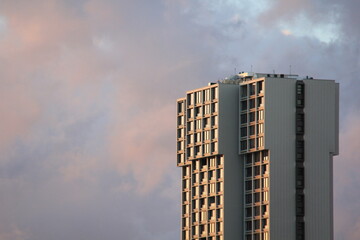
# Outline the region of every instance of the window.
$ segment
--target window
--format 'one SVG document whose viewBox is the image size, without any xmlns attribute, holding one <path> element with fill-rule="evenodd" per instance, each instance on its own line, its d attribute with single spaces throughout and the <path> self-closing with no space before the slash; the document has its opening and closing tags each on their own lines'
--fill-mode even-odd
<svg viewBox="0 0 360 240">
<path fill-rule="evenodd" d="M 254 223 L 254 228 L 255 230 L 260 229 L 260 220 L 255 220 Z M 256 235 L 258 235 L 257 233 Z M 258 239 L 260 240 L 260 238 Z"/>
<path fill-rule="evenodd" d="M 263 107 L 263 97 L 258 97 L 257 100 L 257 107 L 260 108 L 258 107 Z"/>
<path fill-rule="evenodd" d="M 198 143 L 201 142 L 201 133 L 197 133 L 195 134 L 196 138 L 196 142 Z"/>
<path fill-rule="evenodd" d="M 255 206 L 254 209 L 254 216 L 260 216 L 260 206 Z"/>
<path fill-rule="evenodd" d="M 264 120 L 264 110 L 259 110 L 258 113 L 258 120 Z"/>
<path fill-rule="evenodd" d="M 177 134 L 178 134 L 177 137 L 180 138 L 184 137 L 184 129 L 182 128 L 180 129 L 178 129 Z"/>
<path fill-rule="evenodd" d="M 223 195 L 219 195 L 218 197 L 217 195 L 217 199 L 218 205 L 222 205 L 223 203 L 223 197 L 224 199 Z"/>
<path fill-rule="evenodd" d="M 259 123 L 257 126 L 257 130 L 258 134 L 260 134 L 264 133 L 264 124 L 263 123 Z"/>
<path fill-rule="evenodd" d="M 304 216 L 305 209 L 304 194 L 297 192 L 296 195 L 296 215 L 300 217 L 303 216 Z"/>
<path fill-rule="evenodd" d="M 201 129 L 201 120 L 196 120 L 196 129 Z"/>
<path fill-rule="evenodd" d="M 262 165 L 262 174 L 268 174 L 268 166 L 269 165 L 266 164 Z"/>
<path fill-rule="evenodd" d="M 254 83 L 249 85 L 250 89 L 250 95 L 255 95 L 255 88 L 256 84 Z"/>
<path fill-rule="evenodd" d="M 241 130 L 241 137 L 246 137 L 247 135 L 247 127 L 242 127 Z"/>
<path fill-rule="evenodd" d="M 209 226 L 209 232 L 211 233 L 215 233 L 216 232 L 215 227 L 215 223 L 210 223 Z"/>
<path fill-rule="evenodd" d="M 244 140 L 240 142 L 240 146 L 242 151 L 245 150 L 247 150 L 247 140 Z"/>
<path fill-rule="evenodd" d="M 212 110 L 211 108 L 212 112 L 213 113 L 214 113 L 218 111 L 218 104 L 217 103 L 213 103 L 212 105 L 211 103 Z"/>
<path fill-rule="evenodd" d="M 259 176 L 260 174 L 260 166 L 255 166 L 254 169 L 254 174 L 255 176 Z"/>
<path fill-rule="evenodd" d="M 212 122 L 212 126 L 214 126 L 218 125 L 218 116 L 214 116 L 211 118 Z"/>
<path fill-rule="evenodd" d="M 251 206 L 250 208 L 246 208 L 245 213 L 246 213 L 246 217 L 252 217 L 252 211 Z"/>
<path fill-rule="evenodd" d="M 201 103 L 202 102 L 201 91 L 197 92 L 196 93 L 196 103 Z"/>
<path fill-rule="evenodd" d="M 204 100 L 206 101 L 210 101 L 211 100 L 210 93 L 210 89 L 207 89 L 203 92 L 205 93 Z"/>
<path fill-rule="evenodd" d="M 211 151 L 210 152 L 211 148 L 210 150 L 210 144 L 204 144 L 204 152 L 205 154 L 209 154 Z"/>
<path fill-rule="evenodd" d="M 263 229 L 267 229 L 268 227 L 268 219 L 262 219 L 262 225 Z"/>
<path fill-rule="evenodd" d="M 210 118 L 204 118 L 203 120 L 204 128 L 209 128 L 210 126 Z"/>
<path fill-rule="evenodd" d="M 257 146 L 259 147 L 263 147 L 264 145 L 263 141 L 263 137 L 259 137 L 257 140 Z"/>
<path fill-rule="evenodd" d="M 263 188 L 268 188 L 269 186 L 269 178 L 265 177 L 267 178 L 263 178 L 262 180 L 262 184 Z"/>
<path fill-rule="evenodd" d="M 298 166 L 296 168 L 296 188 L 301 189 L 305 188 L 304 187 L 305 182 L 304 184 L 305 177 L 304 168 L 305 167 Z"/>
<path fill-rule="evenodd" d="M 176 144 L 178 145 L 177 149 L 178 151 L 183 150 L 184 150 L 184 145 L 185 147 L 184 141 L 180 141 Z"/>
<path fill-rule="evenodd" d="M 218 182 L 217 185 L 217 190 L 220 192 L 224 191 L 223 190 L 223 182 Z"/>
<path fill-rule="evenodd" d="M 217 129 L 213 129 L 212 131 L 212 135 L 213 139 L 217 139 L 218 137 L 218 130 Z"/>
<path fill-rule="evenodd" d="M 254 187 L 255 189 L 259 189 L 260 187 L 260 179 L 256 179 L 254 182 Z"/>
<path fill-rule="evenodd" d="M 223 169 L 219 169 L 218 168 L 217 173 L 218 178 L 223 178 Z"/>
<path fill-rule="evenodd" d="M 188 94 L 187 97 L 187 101 L 188 105 L 193 105 L 194 101 L 193 103 L 193 94 Z"/>
<path fill-rule="evenodd" d="M 184 116 L 179 116 L 178 119 L 178 125 L 184 125 Z"/>
<path fill-rule="evenodd" d="M 255 148 L 255 139 L 250 139 L 249 141 L 249 145 L 250 149 L 253 148 Z"/>
<path fill-rule="evenodd" d="M 246 97 L 247 96 L 247 92 L 248 86 L 247 85 L 243 85 L 242 87 L 241 85 L 241 97 Z"/>
<path fill-rule="evenodd" d="M 250 122 L 254 122 L 256 120 L 255 117 L 255 112 L 250 112 L 252 113 L 249 113 Z"/>
<path fill-rule="evenodd" d="M 195 146 L 195 155 L 201 155 L 201 146 Z"/>
<path fill-rule="evenodd" d="M 195 111 L 194 109 L 195 113 L 196 118 L 197 117 L 200 117 L 201 115 L 201 107 L 195 107 Z"/>
<path fill-rule="evenodd" d="M 247 169 L 246 167 L 246 177 L 252 177 L 252 167 L 248 167 Z"/>
<path fill-rule="evenodd" d="M 204 104 L 204 113 L 205 115 L 210 114 L 210 104 L 206 104 L 205 106 Z"/>
<path fill-rule="evenodd" d="M 246 231 L 251 231 L 252 229 L 252 221 L 246 221 Z"/>
<path fill-rule="evenodd" d="M 264 216 L 268 215 L 268 205 L 262 205 L 262 215 Z"/>
<path fill-rule="evenodd" d="M 241 124 L 246 124 L 247 122 L 247 114 L 245 113 L 246 114 L 241 114 Z"/>
<path fill-rule="evenodd" d="M 216 193 L 216 187 L 215 183 L 212 183 L 210 184 L 209 193 Z"/>
<path fill-rule="evenodd" d="M 206 130 L 208 131 L 204 131 L 204 140 L 210 140 L 210 131 Z"/>
<path fill-rule="evenodd" d="M 248 204 L 252 203 L 252 194 L 246 194 L 245 199 L 246 204 Z"/>
<path fill-rule="evenodd" d="M 252 181 L 246 181 L 245 186 L 245 188 L 247 191 L 252 190 Z"/>
<path fill-rule="evenodd" d="M 189 155 L 192 156 L 194 156 L 194 148 L 192 147 L 188 149 L 191 151 L 189 151 Z"/>
<path fill-rule="evenodd" d="M 245 101 L 241 101 L 241 111 L 246 111 L 247 109 L 247 100 L 243 100 Z"/>
<path fill-rule="evenodd" d="M 184 102 L 178 102 L 177 108 L 178 112 L 179 113 L 184 112 Z"/>
<path fill-rule="evenodd" d="M 268 191 L 264 191 L 266 192 L 262 192 L 262 200 L 265 202 L 269 201 L 269 196 Z"/>
<path fill-rule="evenodd" d="M 187 123 L 187 127 L 188 131 L 193 131 L 194 129 L 194 122 L 192 121 Z"/>
<path fill-rule="evenodd" d="M 257 93 L 259 94 L 263 92 L 263 81 L 259 81 L 258 83 L 257 81 Z"/>
<path fill-rule="evenodd" d="M 250 109 L 255 108 L 255 99 L 250 99 L 249 102 L 249 107 Z"/>
<path fill-rule="evenodd" d="M 255 203 L 260 202 L 260 193 L 255 193 L 254 196 L 254 201 Z"/>
<path fill-rule="evenodd" d="M 296 116 L 296 133 L 302 135 L 300 134 L 304 134 L 304 114 L 302 113 L 297 113 Z"/>
<path fill-rule="evenodd" d="M 251 135 L 255 135 L 255 126 L 253 125 L 251 126 L 249 126 L 249 134 Z"/>
</svg>

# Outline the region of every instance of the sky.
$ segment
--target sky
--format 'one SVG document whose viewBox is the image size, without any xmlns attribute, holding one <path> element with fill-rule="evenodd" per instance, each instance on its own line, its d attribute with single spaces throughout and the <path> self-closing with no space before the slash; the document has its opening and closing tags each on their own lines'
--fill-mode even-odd
<svg viewBox="0 0 360 240">
<path fill-rule="evenodd" d="M 0 0 L 0 240 L 60 240 L 67 239 L 86 240 L 111 239 L 132 240 L 159 240 L 180 239 L 180 170 L 176 167 L 175 144 L 175 100 L 184 96 L 186 90 L 197 88 L 240 71 L 288 73 L 290 64 L 292 73 L 326 79 L 336 79 L 340 84 L 340 155 L 334 159 L 334 190 L 335 240 L 360 240 L 360 93 L 359 75 L 360 61 L 360 2 L 356 0 L 172 0 Z"/>
</svg>

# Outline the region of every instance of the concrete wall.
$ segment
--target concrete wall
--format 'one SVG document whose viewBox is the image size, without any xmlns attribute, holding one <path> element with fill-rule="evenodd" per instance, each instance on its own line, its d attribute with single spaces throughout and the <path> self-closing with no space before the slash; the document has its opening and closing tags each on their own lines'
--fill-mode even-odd
<svg viewBox="0 0 360 240">
<path fill-rule="evenodd" d="M 238 236 L 243 236 L 243 164 L 240 162 L 238 152 L 238 142 L 239 110 L 239 85 L 223 84 L 219 84 L 219 153 L 224 155 L 224 239 L 242 239 Z"/>
<path fill-rule="evenodd" d="M 305 164 L 305 214 L 306 240 L 333 239 L 333 184 L 332 153 L 338 154 L 338 85 L 333 81 L 305 80 Z"/>
<path fill-rule="evenodd" d="M 305 143 L 305 160 L 304 164 L 305 170 L 305 240 L 333 240 L 333 182 L 332 155 L 338 153 L 338 85 L 334 81 L 314 80 L 305 80 L 305 133 L 304 137 Z M 270 149 L 270 233 L 271 239 L 280 239 L 295 240 L 295 221 L 296 217 L 295 204 L 295 113 L 295 79 L 267 78 L 265 82 L 265 148 Z"/>
<path fill-rule="evenodd" d="M 265 83 L 265 148 L 269 149 L 270 155 L 270 239 L 275 240 L 295 240 L 295 109 L 295 79 L 273 78 L 266 78 Z"/>
</svg>

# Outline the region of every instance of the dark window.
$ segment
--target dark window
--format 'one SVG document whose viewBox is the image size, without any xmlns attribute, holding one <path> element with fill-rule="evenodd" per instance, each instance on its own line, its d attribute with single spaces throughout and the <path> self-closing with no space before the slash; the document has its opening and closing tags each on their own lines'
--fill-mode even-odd
<svg viewBox="0 0 360 240">
<path fill-rule="evenodd" d="M 245 185 L 246 190 L 252 190 L 252 181 L 246 181 L 246 187 Z"/>
<path fill-rule="evenodd" d="M 255 93 L 255 84 L 251 84 L 249 85 L 250 87 L 250 95 L 254 95 Z"/>
<path fill-rule="evenodd" d="M 241 85 L 241 97 L 246 97 L 247 95 L 247 85 L 243 85 L 242 87 Z"/>
<path fill-rule="evenodd" d="M 305 225 L 303 221 L 297 221 L 296 224 L 296 240 L 304 240 L 305 238 Z"/>
<path fill-rule="evenodd" d="M 260 166 L 255 166 L 254 169 L 254 176 L 256 176 L 260 175 Z"/>
<path fill-rule="evenodd" d="M 302 193 L 298 193 L 297 191 L 296 196 L 296 215 L 299 216 L 304 216 L 305 210 L 304 194 Z"/>
<path fill-rule="evenodd" d="M 246 114 L 241 114 L 241 124 L 243 124 L 247 123 L 247 114 L 245 113 Z"/>
<path fill-rule="evenodd" d="M 247 148 L 247 140 L 243 140 L 242 142 L 241 140 L 241 150 L 246 150 Z"/>
<path fill-rule="evenodd" d="M 246 194 L 246 198 L 245 196 L 246 200 L 246 204 L 248 204 L 252 203 L 252 194 Z"/>
<path fill-rule="evenodd" d="M 255 139 L 250 139 L 249 142 L 249 147 L 251 148 L 255 148 Z"/>
<path fill-rule="evenodd" d="M 249 126 L 249 134 L 251 135 L 255 135 L 255 126 Z"/>
<path fill-rule="evenodd" d="M 250 208 L 246 208 L 246 217 L 252 217 L 252 209 Z"/>
<path fill-rule="evenodd" d="M 256 206 L 255 208 L 254 206 L 254 216 L 260 216 L 260 206 Z"/>
<path fill-rule="evenodd" d="M 252 221 L 247 221 L 246 224 L 246 229 L 247 231 L 251 231 L 252 229 Z"/>
<path fill-rule="evenodd" d="M 254 229 L 257 230 L 255 229 L 260 229 L 260 220 L 255 220 L 254 223 Z"/>
<path fill-rule="evenodd" d="M 247 135 L 247 127 L 242 127 L 241 130 L 241 137 L 246 137 Z"/>
<path fill-rule="evenodd" d="M 255 99 L 250 99 L 249 102 L 249 108 L 252 109 L 250 108 L 255 108 Z"/>
<path fill-rule="evenodd" d="M 254 196 L 254 202 L 257 202 L 255 203 L 260 202 L 260 193 L 255 193 Z"/>
<path fill-rule="evenodd" d="M 247 101 L 245 100 L 246 101 L 241 101 L 241 110 L 243 111 L 247 110 Z"/>
<path fill-rule="evenodd" d="M 304 182 L 305 178 L 304 171 L 304 167 L 298 167 L 297 165 L 296 170 L 296 188 L 301 189 L 305 188 L 304 187 Z"/>
<path fill-rule="evenodd" d="M 255 120 L 255 112 L 252 112 L 249 114 L 250 122 L 254 122 Z"/>
<path fill-rule="evenodd" d="M 260 187 L 260 179 L 256 179 L 254 182 L 254 187 L 255 189 L 259 189 Z"/>
<path fill-rule="evenodd" d="M 246 169 L 246 177 L 251 177 L 252 175 L 252 169 L 253 168 L 249 167 L 247 168 Z"/>
</svg>

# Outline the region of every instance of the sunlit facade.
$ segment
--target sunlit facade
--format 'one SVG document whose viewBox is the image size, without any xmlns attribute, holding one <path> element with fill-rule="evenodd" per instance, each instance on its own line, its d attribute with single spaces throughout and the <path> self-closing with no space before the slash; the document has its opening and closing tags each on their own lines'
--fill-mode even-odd
<svg viewBox="0 0 360 240">
<path fill-rule="evenodd" d="M 332 162 L 333 156 L 338 154 L 338 117 L 339 85 L 332 80 L 320 80 L 294 75 L 250 73 L 241 73 L 232 77 L 186 93 L 186 97 L 177 100 L 177 166 L 182 168 L 181 233 L 181 240 L 244 240 L 305 240 L 333 239 L 333 225 Z"/>
</svg>

